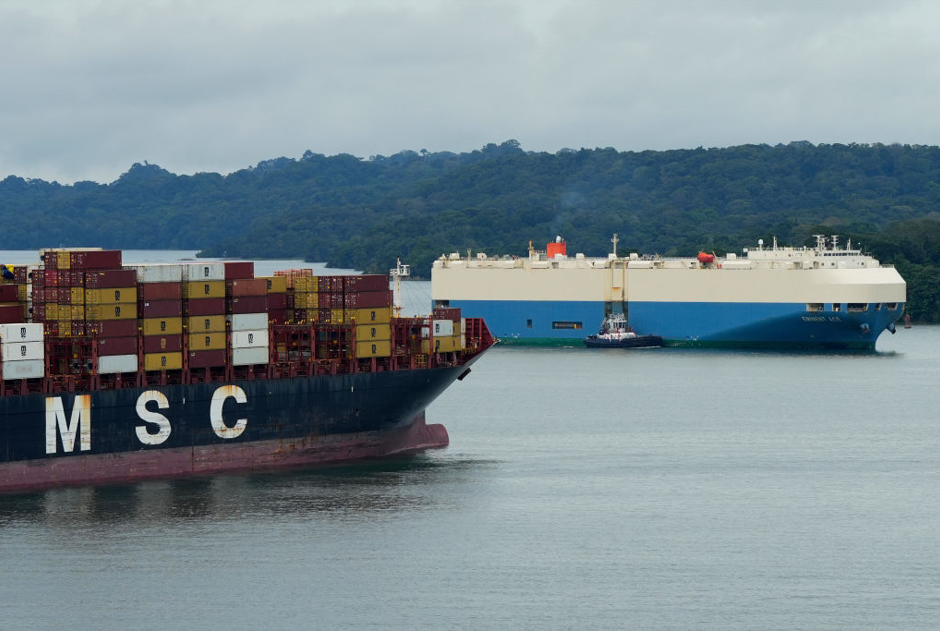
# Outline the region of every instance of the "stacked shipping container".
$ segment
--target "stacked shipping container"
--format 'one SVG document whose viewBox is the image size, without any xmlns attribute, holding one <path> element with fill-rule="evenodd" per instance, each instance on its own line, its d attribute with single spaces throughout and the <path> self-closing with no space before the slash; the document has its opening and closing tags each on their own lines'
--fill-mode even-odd
<svg viewBox="0 0 940 631">
<path fill-rule="evenodd" d="M 457 309 L 436 312 L 433 320 L 392 319 L 393 296 L 386 275 L 314 276 L 311 269 L 283 270 L 270 277 L 255 278 L 252 262 L 217 262 L 122 266 L 120 250 L 58 249 L 41 251 L 41 265 L 30 272 L 26 267 L 0 266 L 0 327 L 7 306 L 16 326 L 1 332 L 3 379 L 28 379 L 53 375 L 70 375 L 82 379 L 95 375 L 136 375 L 138 384 L 147 382 L 150 373 L 178 373 L 177 380 L 202 379 L 230 378 L 235 367 L 256 370 L 278 366 L 292 374 L 310 374 L 317 370 L 337 370 L 335 361 L 370 361 L 374 371 L 377 360 L 462 350 L 465 346 L 463 325 Z M 34 323 L 22 326 L 30 312 Z"/>
<path fill-rule="evenodd" d="M 43 324 L 39 323 L 17 323 L 15 324 L 0 324 L 0 368 L 3 380 L 36 378 L 43 377 L 45 373 Z"/>
<path fill-rule="evenodd" d="M 231 333 L 231 365 L 236 366 L 244 366 L 266 364 L 270 363 L 270 354 L 268 324 L 268 281 L 263 278 L 254 279 L 253 263 L 243 263 L 227 262 L 225 266 L 227 318 Z"/>
<path fill-rule="evenodd" d="M 225 366 L 227 361 L 226 327 L 225 268 L 224 263 L 200 263 L 182 265 L 182 291 L 184 320 L 188 338 L 188 365 L 191 369 L 216 368 Z"/>
</svg>

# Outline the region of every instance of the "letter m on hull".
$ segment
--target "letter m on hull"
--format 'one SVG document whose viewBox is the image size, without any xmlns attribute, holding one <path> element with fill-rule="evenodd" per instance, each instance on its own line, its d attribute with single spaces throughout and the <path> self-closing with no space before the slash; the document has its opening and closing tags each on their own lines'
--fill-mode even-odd
<svg viewBox="0 0 940 631">
<path fill-rule="evenodd" d="M 56 454 L 58 447 L 58 439 L 60 435 L 63 452 L 74 452 L 76 437 L 78 437 L 80 451 L 89 451 L 91 447 L 91 395 L 77 395 L 75 399 L 70 418 L 66 418 L 62 397 L 46 397 L 46 429 L 45 433 L 46 443 L 46 454 Z"/>
</svg>

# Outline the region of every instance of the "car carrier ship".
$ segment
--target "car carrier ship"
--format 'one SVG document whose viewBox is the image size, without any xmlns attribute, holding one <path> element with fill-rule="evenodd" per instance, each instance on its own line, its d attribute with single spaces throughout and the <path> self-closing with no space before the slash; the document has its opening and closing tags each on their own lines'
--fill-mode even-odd
<svg viewBox="0 0 940 631">
<path fill-rule="evenodd" d="M 121 250 L 53 249 L 42 250 L 36 266 L 1 266 L 0 273 L 0 492 L 20 492 L 54 487 L 314 465 L 407 453 L 449 444 L 444 426 L 425 423 L 424 408 L 454 381 L 465 378 L 473 362 L 495 342 L 482 319 L 463 318 L 457 309 L 438 309 L 428 317 L 399 317 L 387 275 L 313 276 L 311 269 L 282 270 L 269 277 L 254 277 L 253 263 L 238 261 L 123 266 Z"/>
<path fill-rule="evenodd" d="M 850 246 L 842 247 L 837 236 L 817 235 L 814 247 L 777 247 L 776 238 L 768 248 L 760 240 L 756 249 L 719 256 L 702 252 L 693 257 L 673 258 L 633 254 L 623 257 L 616 255 L 616 234 L 613 253 L 602 259 L 567 255 L 567 244 L 559 237 L 539 252 L 530 243 L 528 257 L 447 254 L 433 263 L 431 296 L 435 306 L 461 308 L 464 314 L 485 319 L 496 338 L 505 343 L 580 345 L 586 330 L 593 331 L 611 314 L 623 313 L 636 334 L 660 336 L 666 346 L 688 346 L 829 349 L 873 349 L 880 334 L 888 329 L 893 334 L 906 300 L 906 283 L 895 269 Z"/>
</svg>

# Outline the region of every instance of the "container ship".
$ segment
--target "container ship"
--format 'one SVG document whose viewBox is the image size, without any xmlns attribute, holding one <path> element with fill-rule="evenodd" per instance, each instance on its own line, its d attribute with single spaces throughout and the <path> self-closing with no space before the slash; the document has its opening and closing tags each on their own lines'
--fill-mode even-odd
<svg viewBox="0 0 940 631">
<path fill-rule="evenodd" d="M 602 259 L 567 255 L 567 244 L 559 237 L 539 252 L 530 243 L 528 257 L 447 254 L 433 263 L 431 296 L 435 306 L 463 309 L 463 314 L 484 318 L 495 336 L 503 343 L 580 344 L 587 333 L 594 333 L 607 316 L 623 314 L 636 334 L 662 337 L 664 345 L 749 348 L 873 350 L 880 334 L 887 330 L 893 333 L 906 301 L 906 283 L 895 269 L 850 246 L 841 247 L 838 236 L 817 235 L 814 247 L 778 247 L 776 241 L 766 248 L 761 240 L 756 249 L 721 256 L 700 252 L 696 257 L 676 258 L 633 254 L 618 256 L 614 234 L 614 252 Z"/>
<path fill-rule="evenodd" d="M 449 444 L 444 426 L 425 423 L 424 409 L 454 381 L 465 378 L 473 362 L 495 342 L 483 319 L 462 317 L 458 309 L 437 309 L 427 317 L 399 317 L 387 275 L 314 276 L 311 269 L 282 270 L 269 277 L 255 277 L 253 262 L 234 261 L 125 266 L 120 250 L 86 249 L 41 249 L 36 266 L 0 266 L 0 492 L 23 492 L 55 487 L 315 465 L 408 453 Z"/>
</svg>

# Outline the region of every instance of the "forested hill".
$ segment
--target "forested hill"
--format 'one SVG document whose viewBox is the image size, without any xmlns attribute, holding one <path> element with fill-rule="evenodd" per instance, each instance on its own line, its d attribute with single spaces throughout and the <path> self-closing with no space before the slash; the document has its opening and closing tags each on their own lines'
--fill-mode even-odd
<svg viewBox="0 0 940 631">
<path fill-rule="evenodd" d="M 399 256 L 419 275 L 428 276 L 432 260 L 446 252 L 484 251 L 491 254 L 525 254 L 529 240 L 541 245 L 560 233 L 575 251 L 598 256 L 609 252 L 612 233 L 620 235 L 619 251 L 657 252 L 664 255 L 738 251 L 762 238 L 799 246 L 817 232 L 841 234 L 900 267 L 909 281 L 910 311 L 922 319 L 940 320 L 940 289 L 928 290 L 928 284 L 940 285 L 940 148 L 932 146 L 794 143 L 667 151 L 620 152 L 611 148 L 550 153 L 526 152 L 512 139 L 468 153 L 409 151 L 364 159 L 345 154 L 328 157 L 308 152 L 301 159 L 279 158 L 230 174 L 175 175 L 153 164 L 136 164 L 112 184 L 81 182 L 69 186 L 12 176 L 0 181 L 0 216 L 5 227 L 0 248 L 18 249 L 58 245 L 95 245 L 125 248 L 193 248 L 208 254 L 247 257 L 297 257 L 371 271 L 387 271 Z"/>
</svg>

